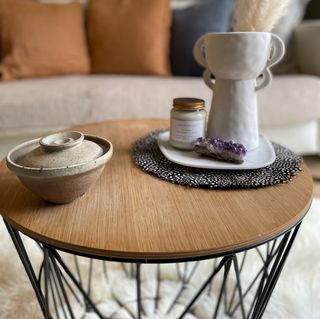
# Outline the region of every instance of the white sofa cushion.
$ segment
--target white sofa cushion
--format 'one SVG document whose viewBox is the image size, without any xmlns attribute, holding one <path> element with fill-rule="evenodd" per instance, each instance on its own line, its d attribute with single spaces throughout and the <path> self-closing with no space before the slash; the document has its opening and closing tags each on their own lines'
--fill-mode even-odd
<svg viewBox="0 0 320 319">
<path fill-rule="evenodd" d="M 205 99 L 209 109 L 212 93 L 205 85 L 201 78 L 141 76 L 121 76 L 111 75 L 91 76 L 71 76 L 41 79 L 32 79 L 0 84 L 0 133 L 4 135 L 14 133 L 44 131 L 48 131 L 77 124 L 124 118 L 168 118 L 173 97 L 182 96 L 193 96 Z M 320 79 L 317 77 L 302 75 L 275 77 L 271 86 L 258 92 L 259 116 L 259 122 L 262 127 L 270 127 L 290 124 L 301 123 L 320 118 Z"/>
<path fill-rule="evenodd" d="M 274 76 L 272 84 L 268 87 L 258 92 L 259 119 L 261 127 L 270 127 L 299 124 L 320 119 L 320 78 L 316 76 L 306 75 L 298 75 L 284 75 Z"/>
</svg>

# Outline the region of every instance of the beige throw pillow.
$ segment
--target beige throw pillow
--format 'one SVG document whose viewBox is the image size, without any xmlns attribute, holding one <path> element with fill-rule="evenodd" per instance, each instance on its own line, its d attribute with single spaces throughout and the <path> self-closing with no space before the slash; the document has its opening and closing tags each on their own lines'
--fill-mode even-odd
<svg viewBox="0 0 320 319">
<path fill-rule="evenodd" d="M 278 74 L 287 73 L 297 73 L 296 56 L 295 49 L 293 43 L 293 32 L 295 28 L 299 25 L 303 18 L 305 11 L 307 5 L 310 0 L 291 0 L 289 3 L 288 8 L 286 13 L 279 21 L 273 30 L 271 31 L 281 37 L 284 42 L 286 46 L 286 53 L 284 59 L 280 63 L 276 65 L 272 68 L 273 72 Z"/>
</svg>

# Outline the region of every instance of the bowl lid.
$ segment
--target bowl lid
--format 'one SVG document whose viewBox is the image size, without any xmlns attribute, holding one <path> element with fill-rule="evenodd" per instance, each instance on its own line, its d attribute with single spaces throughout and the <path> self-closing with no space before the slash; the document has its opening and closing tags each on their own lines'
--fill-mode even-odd
<svg viewBox="0 0 320 319">
<path fill-rule="evenodd" d="M 85 139 L 85 137 L 83 133 L 75 131 L 68 131 L 54 134 L 44 137 L 39 140 L 39 146 L 27 153 L 18 160 L 18 164 L 26 167 L 39 168 L 56 168 L 67 167 L 73 165 L 83 164 L 96 159 L 100 157 L 104 152 L 103 148 L 98 144 L 90 140 Z"/>
</svg>

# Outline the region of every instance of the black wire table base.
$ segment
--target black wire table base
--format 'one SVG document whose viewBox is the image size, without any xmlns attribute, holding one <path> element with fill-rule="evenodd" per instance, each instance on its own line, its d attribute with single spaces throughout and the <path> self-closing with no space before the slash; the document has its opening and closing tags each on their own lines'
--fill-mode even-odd
<svg viewBox="0 0 320 319">
<path fill-rule="evenodd" d="M 77 256 L 69 256 L 68 261 L 64 258 L 67 254 L 45 244 L 37 241 L 39 247 L 43 253 L 43 258 L 40 268 L 36 270 L 31 261 L 20 234 L 17 230 L 4 220 L 5 224 L 33 287 L 44 317 L 48 319 L 55 318 L 84 318 L 86 313 L 95 313 L 98 318 L 123 318 L 119 315 L 118 310 L 106 312 L 101 310 L 98 303 L 93 301 L 93 290 L 95 286 L 93 279 L 95 268 L 100 267 L 104 280 L 103 285 L 109 286 L 112 298 L 119 308 L 126 312 L 128 318 L 157 318 L 157 314 L 161 313 L 160 318 L 218 318 L 223 315 L 233 318 L 261 318 L 264 312 L 300 226 L 300 223 L 283 235 L 266 243 L 243 252 L 239 252 L 202 261 L 193 261 L 171 264 L 177 279 L 175 292 L 169 296 L 162 292 L 165 283 L 162 279 L 164 268 L 168 264 L 144 264 L 140 261 L 128 263 L 117 263 L 117 267 L 134 286 L 135 299 L 125 303 L 113 290 L 110 278 L 110 268 L 114 267 L 114 261 Z M 150 271 L 151 267 L 154 274 L 154 283 L 152 295 L 148 296 L 143 288 L 149 278 L 142 273 Z M 257 255 L 260 265 L 251 270 L 250 255 Z M 199 305 L 205 299 L 209 306 L 205 312 L 198 315 Z M 201 262 L 212 270 L 204 277 L 201 268 Z M 75 313 L 74 306 L 81 309 L 82 315 Z M 165 294 L 166 298 L 165 311 L 161 298 Z M 80 260 L 86 260 L 85 274 Z M 152 300 L 152 309 L 144 307 Z"/>
</svg>

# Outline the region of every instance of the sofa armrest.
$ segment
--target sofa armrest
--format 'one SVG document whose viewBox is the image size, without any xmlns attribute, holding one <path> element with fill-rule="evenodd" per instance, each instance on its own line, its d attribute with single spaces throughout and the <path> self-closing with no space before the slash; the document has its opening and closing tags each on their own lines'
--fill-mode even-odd
<svg viewBox="0 0 320 319">
<path fill-rule="evenodd" d="M 316 75 L 320 75 L 320 20 L 310 20 L 308 21 L 304 21 L 295 29 L 293 41 L 294 41 L 295 50 L 297 61 L 297 65 L 299 72 L 303 73 Z"/>
</svg>

